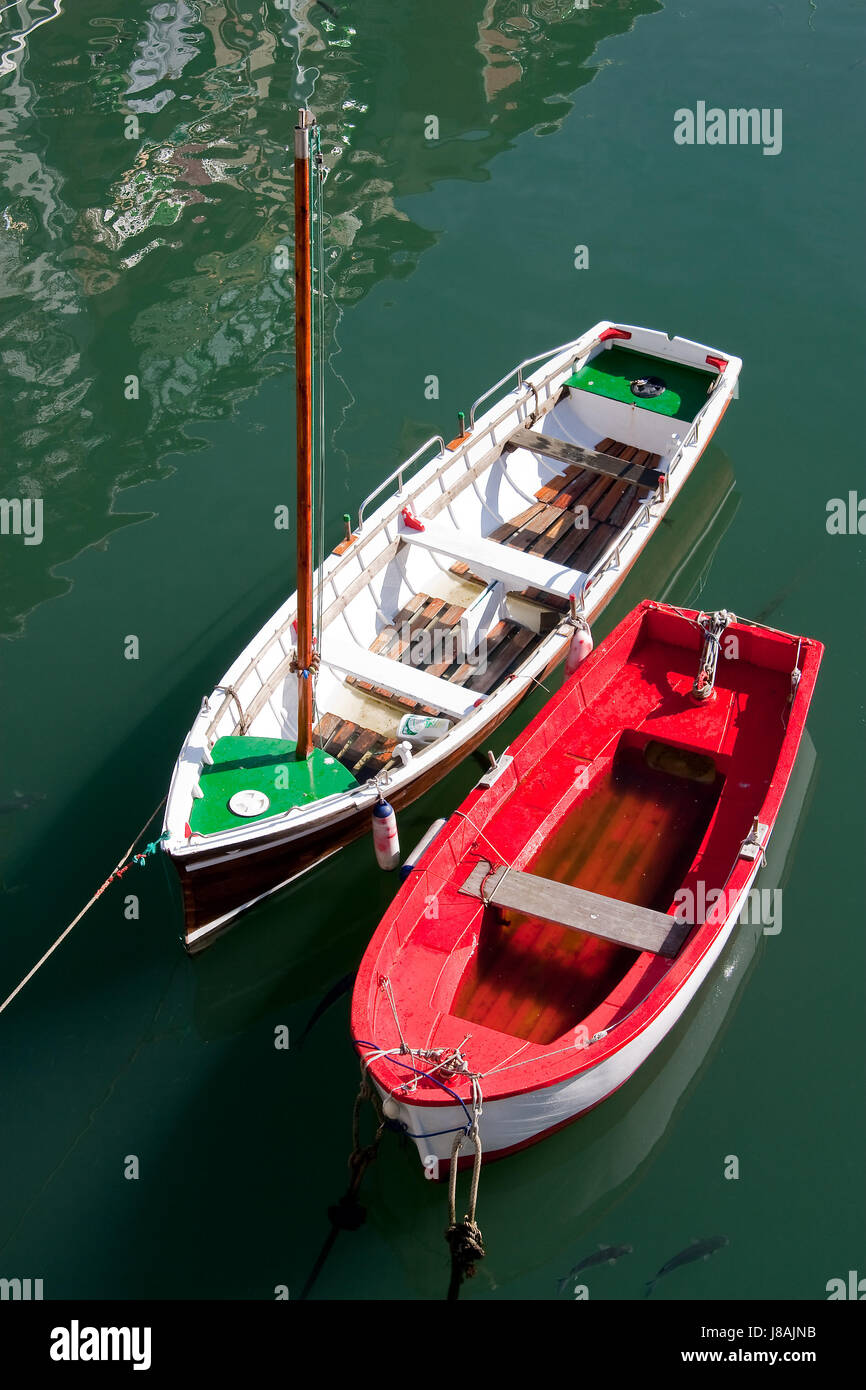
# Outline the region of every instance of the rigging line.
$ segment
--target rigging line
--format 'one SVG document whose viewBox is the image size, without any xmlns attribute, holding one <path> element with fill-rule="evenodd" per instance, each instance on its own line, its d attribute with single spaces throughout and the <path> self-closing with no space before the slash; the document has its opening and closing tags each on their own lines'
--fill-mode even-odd
<svg viewBox="0 0 866 1390">
<path fill-rule="evenodd" d="M 323 187 L 326 176 L 322 160 L 319 128 L 317 123 L 316 129 L 314 170 L 315 174 L 316 211 L 315 234 L 316 238 L 317 340 L 318 377 L 317 382 L 318 443 L 319 565 L 320 580 L 317 595 L 317 626 L 320 646 L 323 608 L 323 584 L 321 571 L 325 560 L 325 507 L 326 487 L 325 398 L 325 295 L 324 276 Z"/>
<path fill-rule="evenodd" d="M 481 839 L 485 840 L 490 849 L 497 855 L 501 863 L 505 864 L 509 870 L 514 867 L 513 863 L 508 861 L 507 857 L 500 852 L 493 844 L 491 840 L 480 830 L 466 813 L 458 809 L 452 814 L 459 816 L 465 820 Z"/>
<path fill-rule="evenodd" d="M 0 1013 L 2 1013 L 47 960 L 97 900 L 114 877 L 130 857 L 136 845 L 166 802 L 168 797 L 164 797 L 148 818 L 116 866 L 82 909 L 8 996 L 0 1005 Z"/>
<path fill-rule="evenodd" d="M 317 122 L 313 129 L 311 148 L 311 277 L 313 292 L 313 403 L 312 416 L 313 452 L 312 486 L 314 518 L 313 571 L 318 577 L 315 594 L 314 641 L 320 654 L 324 597 L 323 569 L 325 554 L 325 502 L 324 381 L 324 305 L 322 263 L 323 171 L 319 127 Z M 314 676 L 312 690 L 313 703 L 317 725 L 321 716 L 317 698 L 317 681 Z"/>
</svg>

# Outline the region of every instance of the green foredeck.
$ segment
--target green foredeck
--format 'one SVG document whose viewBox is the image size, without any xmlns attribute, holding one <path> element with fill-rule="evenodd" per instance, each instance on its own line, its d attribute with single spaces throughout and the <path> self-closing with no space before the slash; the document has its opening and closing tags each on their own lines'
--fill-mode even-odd
<svg viewBox="0 0 866 1390">
<path fill-rule="evenodd" d="M 568 379 L 567 385 L 658 413 L 691 421 L 706 400 L 708 387 L 716 374 L 617 346 L 607 349 Z M 666 383 L 666 389 L 655 398 L 642 398 L 635 396 L 630 389 L 631 380 L 651 376 L 658 377 Z"/>
<path fill-rule="evenodd" d="M 200 781 L 203 797 L 194 801 L 189 826 L 194 833 L 209 834 L 262 820 L 359 785 L 354 776 L 335 759 L 316 747 L 307 761 L 295 761 L 295 742 L 246 736 L 228 736 L 218 740 L 212 751 L 213 765 L 204 767 Z M 245 789 L 262 791 L 271 800 L 268 809 L 259 815 L 250 817 L 237 816 L 229 810 L 228 803 L 235 793 Z"/>
</svg>

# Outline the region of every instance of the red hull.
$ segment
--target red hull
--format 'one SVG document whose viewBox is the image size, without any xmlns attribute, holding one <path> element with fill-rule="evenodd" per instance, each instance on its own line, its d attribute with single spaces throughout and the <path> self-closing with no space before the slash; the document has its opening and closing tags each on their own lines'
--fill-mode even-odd
<svg viewBox="0 0 866 1390">
<path fill-rule="evenodd" d="M 473 790 L 402 886 L 367 950 L 356 981 L 352 1015 L 353 1036 L 379 1088 L 423 1118 L 422 1131 L 437 1132 L 436 1116 L 470 1101 L 469 1080 L 439 1068 L 439 1059 L 461 1045 L 470 1071 L 483 1078 L 485 1115 L 527 1096 L 551 1097 L 580 1082 L 582 1112 L 627 1080 L 625 1057 L 642 1061 L 698 988 L 756 874 L 756 858 L 743 848 L 757 819 L 762 846 L 768 842 L 793 767 L 823 652 L 821 643 L 733 621 L 725 631 L 713 696 L 701 703 L 690 694 L 703 640 L 694 614 L 645 600 L 620 624 L 543 709 L 508 751 L 512 760 L 491 785 Z M 626 903 L 693 924 L 672 958 L 603 939 L 523 912 L 505 913 L 465 893 L 467 879 L 482 861 L 575 886 L 614 906 Z M 573 1119 L 577 1111 L 537 1114 L 533 1133 L 499 1131 L 496 1156 L 512 1151 Z M 434 1057 L 401 1057 L 401 1037 L 412 1051 L 434 1052 Z M 792 671 L 801 673 L 791 701 Z"/>
</svg>

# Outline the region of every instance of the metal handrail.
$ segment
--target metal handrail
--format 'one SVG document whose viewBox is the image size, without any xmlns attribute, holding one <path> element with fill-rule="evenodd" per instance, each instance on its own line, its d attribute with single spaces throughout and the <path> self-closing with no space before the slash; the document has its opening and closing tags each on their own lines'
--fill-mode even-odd
<svg viewBox="0 0 866 1390">
<path fill-rule="evenodd" d="M 594 568 L 587 577 L 584 587 L 585 591 L 594 586 L 608 569 L 618 567 L 621 562 L 620 551 L 635 530 L 651 521 L 651 500 L 643 503 L 627 526 L 620 535 L 612 540 L 606 551 L 602 553 Z"/>
<path fill-rule="evenodd" d="M 707 410 L 711 402 L 709 396 L 695 418 L 685 438 L 679 442 L 671 460 L 668 471 L 669 476 L 678 464 L 683 455 L 685 450 L 693 441 L 697 441 L 699 437 L 699 428 L 704 414 Z"/>
<path fill-rule="evenodd" d="M 582 338 L 577 338 L 552 349 L 546 350 L 526 359 L 513 368 L 474 402 L 470 410 L 469 425 L 471 431 L 475 426 L 475 413 L 479 405 L 507 382 L 517 373 L 517 389 L 521 389 L 524 385 L 523 376 L 523 369 L 532 364 L 555 356 L 578 344 Z"/>
<path fill-rule="evenodd" d="M 410 458 L 406 460 L 373 491 L 364 500 L 359 508 L 358 519 L 358 526 L 359 530 L 363 527 L 364 512 L 370 502 L 396 479 L 399 483 L 398 492 L 403 490 L 403 472 L 425 452 L 431 444 L 438 442 L 440 446 L 439 453 L 444 459 L 446 448 L 443 436 L 437 435 L 429 438 Z"/>
<path fill-rule="evenodd" d="M 612 550 L 610 548 L 599 557 L 598 568 L 590 577 L 586 587 L 591 587 L 609 568 L 620 565 L 620 549 L 630 535 L 639 525 L 648 524 L 651 518 L 651 501 L 647 500 L 636 513 L 629 525 L 622 533 Z M 681 460 L 687 447 L 699 438 L 699 430 L 703 415 L 712 400 L 708 397 L 692 424 L 684 439 L 680 441 L 672 455 L 667 474 L 668 479 Z"/>
</svg>

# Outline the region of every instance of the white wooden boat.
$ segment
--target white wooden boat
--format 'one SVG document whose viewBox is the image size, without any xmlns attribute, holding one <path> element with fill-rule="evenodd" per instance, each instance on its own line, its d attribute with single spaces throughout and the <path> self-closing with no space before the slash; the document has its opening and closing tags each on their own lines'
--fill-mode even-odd
<svg viewBox="0 0 866 1390">
<path fill-rule="evenodd" d="M 178 756 L 167 800 L 163 846 L 181 880 L 187 950 L 198 951 L 242 913 L 366 831 L 382 786 L 396 811 L 418 797 L 484 740 L 540 678 L 564 658 L 581 617 L 591 621 L 607 603 L 681 491 L 732 398 L 741 360 L 690 340 L 604 320 L 570 342 L 522 362 L 474 402 L 465 434 L 449 444 L 435 436 L 392 472 L 360 506 L 357 528 L 306 581 L 299 561 L 301 651 L 299 656 L 297 593 L 287 599 L 206 697 Z M 440 736 L 427 745 L 397 736 L 399 722 L 408 712 L 439 719 Z M 305 722 L 312 727 L 311 751 L 304 756 Z M 309 618 L 314 608 L 321 618 L 311 639 Z M 299 355 L 299 423 L 302 418 Z"/>
</svg>

